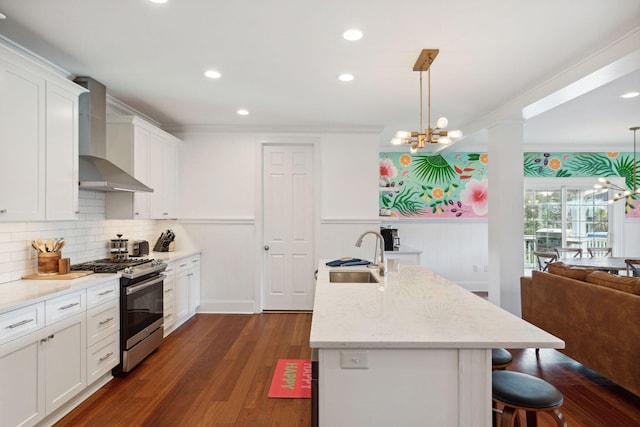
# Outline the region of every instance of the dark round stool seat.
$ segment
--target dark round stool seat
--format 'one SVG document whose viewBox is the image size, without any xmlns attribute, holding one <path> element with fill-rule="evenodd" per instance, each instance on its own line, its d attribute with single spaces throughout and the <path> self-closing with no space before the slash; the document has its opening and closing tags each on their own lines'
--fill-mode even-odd
<svg viewBox="0 0 640 427">
<path fill-rule="evenodd" d="M 492 371 L 492 394 L 494 399 L 504 403 L 504 404 L 520 408 L 542 409 L 551 408 L 559 406 L 563 403 L 563 396 L 561 392 L 552 385 L 541 379 L 527 374 L 510 371 Z"/>
<path fill-rule="evenodd" d="M 492 366 L 495 368 L 500 368 L 508 366 L 512 361 L 512 356 L 510 352 L 503 348 L 493 348 L 492 351 Z"/>
</svg>

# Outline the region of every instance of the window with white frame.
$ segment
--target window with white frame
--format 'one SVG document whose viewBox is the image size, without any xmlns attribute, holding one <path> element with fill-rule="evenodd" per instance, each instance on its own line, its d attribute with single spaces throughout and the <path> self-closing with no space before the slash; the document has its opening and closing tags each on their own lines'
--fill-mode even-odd
<svg viewBox="0 0 640 427">
<path fill-rule="evenodd" d="M 624 209 L 624 201 L 608 204 L 610 193 L 606 190 L 592 188 L 596 180 L 592 178 L 524 178 L 524 229 L 525 269 L 536 268 L 533 251 L 554 252 L 554 248 L 567 247 L 582 248 L 585 255 L 589 247 L 612 247 L 615 255 L 623 246 L 621 240 L 622 234 L 619 230 L 623 223 Z"/>
</svg>

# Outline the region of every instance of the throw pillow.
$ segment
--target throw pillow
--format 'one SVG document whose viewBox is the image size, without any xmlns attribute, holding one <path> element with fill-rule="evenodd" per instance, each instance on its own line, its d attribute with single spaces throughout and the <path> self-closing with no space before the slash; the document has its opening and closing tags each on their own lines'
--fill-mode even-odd
<svg viewBox="0 0 640 427">
<path fill-rule="evenodd" d="M 636 295 L 640 295 L 640 278 L 620 276 L 600 271 L 596 271 L 588 275 L 586 279 L 587 282 L 597 285 L 611 288 L 625 292 L 631 293 Z"/>
<path fill-rule="evenodd" d="M 558 275 L 574 279 L 576 280 L 585 281 L 586 277 L 590 274 L 597 271 L 597 270 L 589 268 L 581 268 L 568 266 L 561 262 L 555 262 L 549 264 L 547 271 L 552 274 Z"/>
</svg>

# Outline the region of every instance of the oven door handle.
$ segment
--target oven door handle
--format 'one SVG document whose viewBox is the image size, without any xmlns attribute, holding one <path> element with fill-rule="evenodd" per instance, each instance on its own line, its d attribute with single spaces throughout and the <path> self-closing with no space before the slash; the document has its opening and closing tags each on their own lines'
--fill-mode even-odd
<svg viewBox="0 0 640 427">
<path fill-rule="evenodd" d="M 146 288 L 154 285 L 158 283 L 162 282 L 165 276 L 164 274 L 160 274 L 159 277 L 155 277 L 147 280 L 137 285 L 126 288 L 126 294 L 129 295 L 142 290 Z"/>
</svg>

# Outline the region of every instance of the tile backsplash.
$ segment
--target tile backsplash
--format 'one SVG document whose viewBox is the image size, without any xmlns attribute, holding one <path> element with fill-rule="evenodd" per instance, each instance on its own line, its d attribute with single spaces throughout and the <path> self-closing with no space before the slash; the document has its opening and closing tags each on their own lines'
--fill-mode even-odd
<svg viewBox="0 0 640 427">
<path fill-rule="evenodd" d="M 79 219 L 74 221 L 12 222 L 0 223 L 0 283 L 18 280 L 24 275 L 37 272 L 37 257 L 30 245 L 31 240 L 39 237 L 44 239 L 63 237 L 68 241 L 62 251 L 62 257 L 71 258 L 71 264 L 107 257 L 109 253 L 109 241 L 119 234 L 130 240 L 144 239 L 149 241 L 151 247 L 162 231 L 172 226 L 175 221 L 155 220 L 105 220 L 105 195 L 101 192 L 79 190 Z"/>
</svg>

